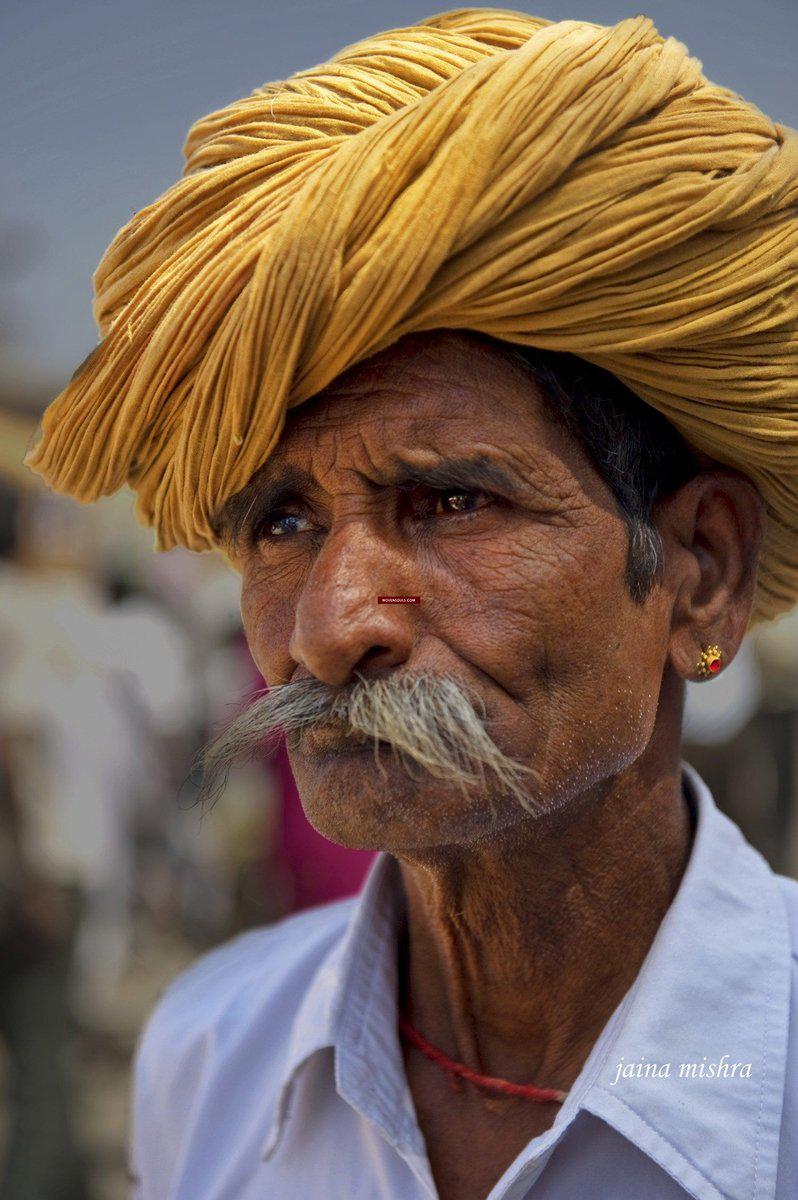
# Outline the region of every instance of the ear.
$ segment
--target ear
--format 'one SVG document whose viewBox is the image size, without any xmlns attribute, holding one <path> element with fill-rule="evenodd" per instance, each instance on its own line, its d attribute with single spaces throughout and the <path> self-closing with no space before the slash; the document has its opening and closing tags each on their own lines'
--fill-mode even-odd
<svg viewBox="0 0 798 1200">
<path fill-rule="evenodd" d="M 723 667 L 730 665 L 746 632 L 753 602 L 760 548 L 765 526 L 765 508 L 757 489 L 746 477 L 730 469 L 717 468 L 703 472 L 658 506 L 656 520 L 664 545 L 663 583 L 673 596 L 669 661 L 680 677 L 692 680 L 698 679 L 697 666 L 701 652 L 712 644 L 721 647 Z"/>
</svg>

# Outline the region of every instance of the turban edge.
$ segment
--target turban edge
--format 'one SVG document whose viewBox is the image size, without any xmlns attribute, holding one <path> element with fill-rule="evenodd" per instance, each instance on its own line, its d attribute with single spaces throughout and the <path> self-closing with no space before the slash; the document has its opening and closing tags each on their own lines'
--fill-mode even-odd
<svg viewBox="0 0 798 1200">
<path fill-rule="evenodd" d="M 184 176 L 119 230 L 94 274 L 94 313 L 102 339 L 43 416 L 41 439 L 25 461 L 56 489 L 88 502 L 128 484 L 137 492 L 137 516 L 155 529 L 158 547 L 211 548 L 214 512 L 252 477 L 278 441 L 288 409 L 318 393 L 341 372 L 412 332 L 452 326 L 550 350 L 568 351 L 608 370 L 666 417 L 703 453 L 747 473 L 763 495 L 768 516 L 753 620 L 772 618 L 798 601 L 798 132 L 774 122 L 735 93 L 709 81 L 681 42 L 661 36 L 647 16 L 628 18 L 611 27 L 573 20 L 554 22 L 503 9 L 458 9 L 349 45 L 325 63 L 265 86 L 193 124 L 184 145 Z"/>
</svg>

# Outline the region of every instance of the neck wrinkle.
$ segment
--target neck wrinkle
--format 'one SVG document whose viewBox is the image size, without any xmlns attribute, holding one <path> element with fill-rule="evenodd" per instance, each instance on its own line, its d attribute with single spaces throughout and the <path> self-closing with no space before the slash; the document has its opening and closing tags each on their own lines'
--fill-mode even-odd
<svg viewBox="0 0 798 1200">
<path fill-rule="evenodd" d="M 583 798 L 566 812 L 535 819 L 515 829 L 488 848 L 440 847 L 430 852 L 398 855 L 406 904 L 400 939 L 400 1005 L 410 1003 L 415 1027 L 436 1047 L 480 1073 L 567 1091 L 579 1073 L 598 1035 L 637 975 L 660 924 L 677 891 L 692 845 L 692 813 L 682 788 L 680 767 L 649 779 L 645 761 L 641 761 L 606 785 L 602 794 Z"/>
</svg>

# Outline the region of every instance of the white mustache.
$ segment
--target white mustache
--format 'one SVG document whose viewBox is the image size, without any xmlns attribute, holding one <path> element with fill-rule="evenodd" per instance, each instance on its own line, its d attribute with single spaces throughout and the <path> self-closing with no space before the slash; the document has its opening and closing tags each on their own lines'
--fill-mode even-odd
<svg viewBox="0 0 798 1200">
<path fill-rule="evenodd" d="M 231 767 L 250 758 L 259 747 L 267 747 L 283 733 L 287 735 L 338 721 L 343 732 L 373 738 L 375 763 L 384 775 L 385 769 L 379 758 L 380 744 L 386 745 L 414 779 L 414 769 L 421 768 L 436 778 L 457 784 L 465 793 L 494 786 L 509 793 L 530 811 L 535 810 L 524 782 L 537 775 L 534 769 L 505 755 L 489 734 L 485 706 L 480 697 L 452 676 L 407 672 L 370 677 L 357 674 L 354 682 L 336 688 L 313 678 L 272 686 L 236 717 L 201 754 L 202 780 L 199 801 L 220 795 Z"/>
</svg>

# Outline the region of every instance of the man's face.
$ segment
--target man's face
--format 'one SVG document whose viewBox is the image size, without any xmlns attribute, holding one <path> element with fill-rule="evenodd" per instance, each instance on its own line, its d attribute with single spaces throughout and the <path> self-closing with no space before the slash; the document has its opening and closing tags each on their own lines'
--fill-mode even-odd
<svg viewBox="0 0 798 1200">
<path fill-rule="evenodd" d="M 609 490 L 569 434 L 548 418 L 522 365 L 498 348 L 466 333 L 437 331 L 408 337 L 337 379 L 324 393 L 290 413 L 282 438 L 262 475 L 262 490 L 284 479 L 288 490 L 253 510 L 258 538 L 243 554 L 242 612 L 249 645 L 269 685 L 311 678 L 342 686 L 360 674 L 413 672 L 453 676 L 483 701 L 491 737 L 505 753 L 535 769 L 530 798 L 542 809 L 558 808 L 618 773 L 639 756 L 651 738 L 667 651 L 669 599 L 656 587 L 642 605 L 632 602 L 625 579 L 628 535 Z M 340 844 L 397 850 L 482 840 L 517 823 L 535 820 L 512 796 L 477 789 L 470 795 L 422 770 L 410 773 L 381 748 L 379 771 L 372 746 L 304 732 L 287 739 L 291 763 L 308 818 L 323 835 Z M 418 604 L 377 603 L 385 596 L 421 596 Z M 434 472 L 429 483 L 414 482 L 413 471 Z"/>
</svg>

